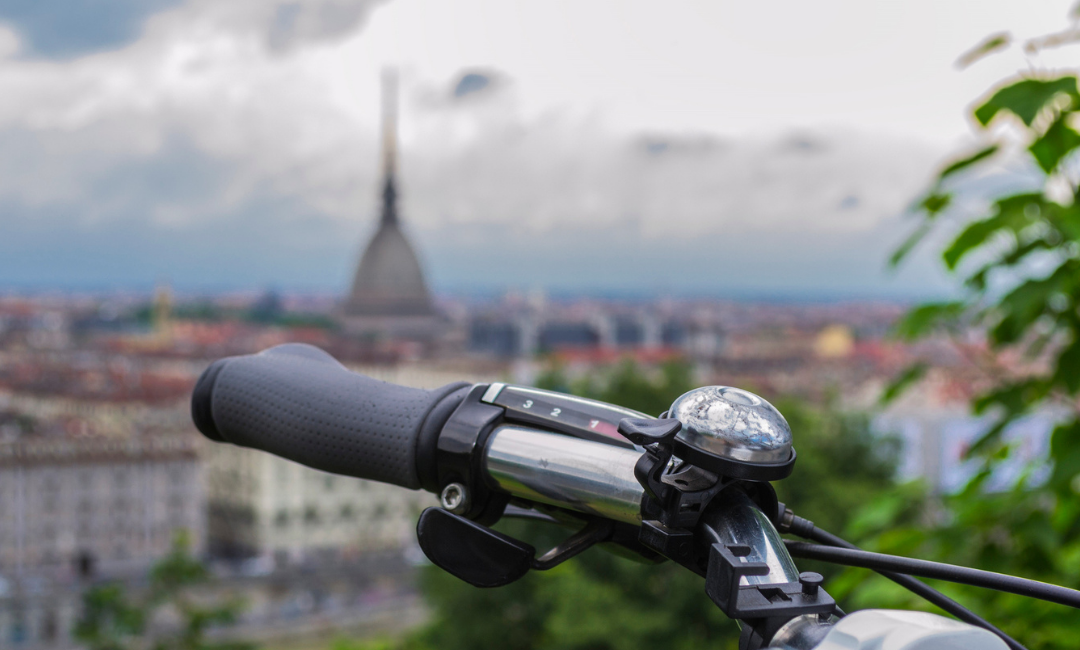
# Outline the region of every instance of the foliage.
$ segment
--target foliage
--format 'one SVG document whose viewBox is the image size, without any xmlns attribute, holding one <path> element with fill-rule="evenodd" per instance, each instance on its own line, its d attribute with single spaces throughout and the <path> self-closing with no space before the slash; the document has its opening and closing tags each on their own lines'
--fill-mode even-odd
<svg viewBox="0 0 1080 650">
<path fill-rule="evenodd" d="M 75 638 L 92 650 L 124 650 L 135 647 L 135 641 L 145 629 L 145 610 L 137 604 L 132 602 L 122 584 L 113 583 L 93 587 L 83 594 L 83 613 L 74 630 Z"/>
<path fill-rule="evenodd" d="M 1071 125 L 1080 102 L 1076 77 L 1026 78 L 1001 87 L 973 111 L 978 124 L 999 141 L 944 167 L 921 204 L 922 222 L 909 242 L 919 240 L 936 227 L 956 199 L 954 176 L 983 169 L 1006 152 L 1016 137 L 1026 145 L 1026 156 L 1040 172 L 1041 187 L 994 198 L 985 213 L 963 226 L 941 255 L 947 269 L 962 279 L 965 290 L 958 300 L 921 305 L 909 312 L 896 328 L 901 337 L 914 340 L 945 329 L 953 332 L 975 327 L 985 332 L 989 348 L 996 352 L 1019 350 L 1030 363 L 1026 369 L 1001 377 L 997 385 L 974 401 L 975 413 L 993 415 L 994 424 L 974 448 L 990 457 L 1002 445 L 1001 434 L 1008 423 L 1040 406 L 1052 403 L 1073 408 L 1073 416 L 1054 432 L 1055 469 L 1050 484 L 1062 495 L 1074 494 L 1070 482 L 1080 468 L 1080 433 L 1075 406 L 1080 387 L 1080 208 L 1077 185 L 1071 178 L 1080 136 Z M 1056 196 L 1053 187 L 1069 186 L 1069 196 Z M 899 262 L 911 247 L 906 242 L 898 252 Z M 990 130 L 1008 119 L 1010 128 Z M 1046 370 L 1039 368 L 1038 360 L 1048 361 Z"/>
<path fill-rule="evenodd" d="M 737 648 L 738 630 L 706 597 L 702 579 L 674 563 L 646 564 L 598 550 L 592 550 L 548 572 L 533 572 L 514 584 L 496 589 L 476 589 L 431 566 L 423 572 L 422 589 L 434 612 L 431 624 L 415 635 L 383 648 L 457 650 L 498 647 L 510 650 L 644 650 L 648 648 Z M 842 528 L 848 515 L 861 500 L 888 489 L 892 482 L 894 445 L 869 437 L 866 419 L 839 415 L 829 410 L 786 400 L 778 404 L 798 434 L 800 458 L 793 476 L 780 484 L 783 499 L 824 526 Z M 655 414 L 665 411 L 674 399 L 694 386 L 689 366 L 673 362 L 651 373 L 627 361 L 605 374 L 595 374 L 573 383 L 556 370 L 537 382 L 548 389 L 565 390 Z M 505 520 L 498 529 L 527 540 L 539 549 L 549 548 L 570 533 L 550 525 Z"/>
<path fill-rule="evenodd" d="M 75 639 L 91 650 L 251 650 L 254 645 L 243 642 L 212 642 L 207 639 L 207 633 L 212 627 L 235 622 L 242 608 L 238 600 L 221 603 L 204 603 L 192 593 L 192 588 L 204 583 L 209 577 L 207 569 L 190 554 L 188 536 L 182 533 L 174 539 L 171 552 L 151 568 L 147 593 L 132 594 L 121 583 L 105 583 L 90 588 L 83 595 L 83 610 L 74 630 Z M 170 615 L 178 620 L 178 624 L 157 626 L 155 622 Z"/>
<path fill-rule="evenodd" d="M 972 115 L 985 140 L 984 146 L 944 167 L 919 205 L 920 222 L 912 236 L 900 246 L 893 261 L 898 263 L 920 239 L 952 220 L 958 229 L 942 252 L 943 266 L 964 284 L 957 300 L 922 305 L 910 311 L 897 327 L 899 336 L 911 340 L 944 333 L 953 335 L 974 331 L 983 332 L 992 362 L 1011 355 L 1022 362 L 996 366 L 993 385 L 972 401 L 973 412 L 989 417 L 991 425 L 968 453 L 982 462 L 983 469 L 960 493 L 943 497 L 935 524 L 921 528 L 896 528 L 888 516 L 881 516 L 872 541 L 881 550 L 921 556 L 1080 587 L 1080 410 L 1076 409 L 1080 386 L 1080 207 L 1076 165 L 1080 134 L 1075 129 L 1080 103 L 1076 76 L 1033 73 L 1008 81 L 981 100 Z M 973 608 L 1032 648 L 1073 647 L 1080 632 L 1080 619 L 1068 609 L 1018 597 L 950 587 L 962 602 L 978 601 Z M 1066 414 L 1051 435 L 1050 468 L 1033 466 L 1010 489 L 994 491 L 987 488 L 992 469 L 1013 453 L 1002 434 L 1009 425 L 1030 412 L 1050 408 Z M 979 175 L 992 178 L 1000 163 L 1035 181 L 1024 189 L 994 196 L 975 218 L 955 207 L 970 202 L 963 182 Z M 1008 45 L 1009 37 L 998 35 L 976 49 L 973 58 Z M 1028 49 L 1065 43 L 1064 33 L 1028 41 Z M 893 386 L 892 395 L 899 394 L 900 384 L 917 379 L 919 371 L 911 370 Z"/>
</svg>

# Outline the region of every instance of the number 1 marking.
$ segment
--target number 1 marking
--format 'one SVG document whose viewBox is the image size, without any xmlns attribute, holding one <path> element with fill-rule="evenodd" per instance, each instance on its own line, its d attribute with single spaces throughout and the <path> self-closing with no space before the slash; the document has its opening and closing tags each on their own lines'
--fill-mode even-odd
<svg viewBox="0 0 1080 650">
<path fill-rule="evenodd" d="M 590 421 L 590 426 L 589 424 L 590 429 L 595 429 L 601 421 L 594 419 Z"/>
</svg>

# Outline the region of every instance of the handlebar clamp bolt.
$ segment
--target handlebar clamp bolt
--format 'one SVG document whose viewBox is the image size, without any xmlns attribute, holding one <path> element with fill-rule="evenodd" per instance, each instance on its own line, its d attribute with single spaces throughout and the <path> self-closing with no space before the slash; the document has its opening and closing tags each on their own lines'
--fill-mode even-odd
<svg viewBox="0 0 1080 650">
<path fill-rule="evenodd" d="M 802 572 L 799 576 L 799 581 L 801 584 L 803 593 L 809 596 L 813 596 L 817 594 L 820 586 L 823 582 L 823 577 L 821 574 L 814 572 Z"/>
<path fill-rule="evenodd" d="M 440 500 L 442 507 L 446 510 L 459 515 L 463 514 L 467 511 L 469 506 L 468 493 L 464 485 L 457 483 L 449 483 L 443 489 L 440 496 Z"/>
</svg>

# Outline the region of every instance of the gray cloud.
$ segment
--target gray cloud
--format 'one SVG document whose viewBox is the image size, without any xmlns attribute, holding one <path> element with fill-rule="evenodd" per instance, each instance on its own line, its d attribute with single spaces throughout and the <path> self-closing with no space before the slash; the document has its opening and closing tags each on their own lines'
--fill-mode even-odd
<svg viewBox="0 0 1080 650">
<path fill-rule="evenodd" d="M 372 10 L 387 0 L 231 0 L 224 2 L 208 0 L 7 0 L 0 4 L 0 22 L 11 25 L 19 37 L 21 58 L 64 60 L 104 51 L 118 50 L 133 44 L 141 37 L 149 19 L 162 15 L 159 21 L 168 24 L 193 24 L 243 34 L 257 32 L 270 50 L 281 53 L 312 43 L 345 37 L 362 27 Z M 151 34 L 149 38 L 159 38 L 168 34 Z"/>
<path fill-rule="evenodd" d="M 22 56 L 54 59 L 65 59 L 99 51 L 117 49 L 131 43 L 137 39 L 147 18 L 161 11 L 178 5 L 181 0 L 5 0 L 0 6 L 0 21 L 11 23 L 23 40 Z"/>
<path fill-rule="evenodd" d="M 949 291 L 932 258 L 933 244 L 920 251 L 898 275 L 886 271 L 884 262 L 911 226 L 902 213 L 923 185 L 940 152 L 887 137 L 840 131 L 723 139 L 708 135 L 660 134 L 621 137 L 587 122 L 545 118 L 529 124 L 493 118 L 484 107 L 475 116 L 486 125 L 466 146 L 446 146 L 434 139 L 406 153 L 405 213 L 429 256 L 437 279 L 449 286 L 590 288 L 635 293 L 666 292 L 768 297 L 909 296 Z M 814 142 L 812 147 L 789 145 L 795 141 Z"/>
<path fill-rule="evenodd" d="M 0 277 L 9 286 L 146 287 L 163 277 L 182 287 L 236 288 L 268 285 L 342 290 L 376 212 L 377 125 L 358 119 L 300 65 L 283 62 L 282 52 L 299 59 L 302 46 L 357 30 L 375 3 L 313 0 L 302 3 L 194 0 L 150 18 L 142 38 L 124 49 L 59 65 L 10 60 L 0 67 L 0 92 L 15 98 L 0 109 Z M 404 78 L 401 163 L 404 218 L 438 289 L 544 285 L 571 290 L 672 291 L 737 294 L 914 292 L 942 286 L 924 263 L 894 282 L 880 272 L 888 251 L 901 236 L 900 212 L 922 185 L 939 153 L 901 140 L 837 130 L 723 139 L 712 134 L 610 132 L 598 118 L 555 113 L 523 115 L 517 105 L 512 83 L 498 72 L 465 70 L 443 79 Z"/>
<path fill-rule="evenodd" d="M 495 290 L 508 286 L 649 293 L 666 292 L 768 297 L 886 295 L 905 296 L 944 288 L 924 258 L 895 280 L 883 273 L 885 258 L 904 233 L 900 209 L 917 187 L 926 155 L 884 140 L 867 147 L 868 137 L 822 133 L 823 153 L 809 159 L 800 151 L 791 161 L 777 155 L 779 139 L 701 144 L 697 137 L 651 136 L 647 141 L 672 143 L 658 156 L 640 138 L 606 134 L 587 124 L 560 121 L 530 125 L 507 120 L 462 146 L 417 137 L 403 152 L 404 217 L 436 287 L 442 290 Z M 356 140 L 340 159 L 333 156 L 280 169 L 265 168 L 249 157 L 224 158 L 202 150 L 190 135 L 174 130 L 154 149 L 125 156 L 115 152 L 96 160 L 100 168 L 90 171 L 93 143 L 107 141 L 107 126 L 101 132 L 43 139 L 24 132 L 0 133 L 0 149 L 30 163 L 22 184 L 61 185 L 64 173 L 79 183 L 64 200 L 7 201 L 0 205 L 0 274 L 11 286 L 146 287 L 164 277 L 187 289 L 269 286 L 342 290 L 376 212 L 375 169 L 355 175 L 341 170 L 351 161 L 376 158 L 373 143 Z M 47 178 L 51 158 L 66 160 L 72 169 Z M 844 203 L 854 194 L 871 197 L 852 206 Z"/>
<path fill-rule="evenodd" d="M 268 45 L 275 51 L 287 51 L 302 44 L 339 38 L 346 36 L 361 27 L 375 6 L 383 4 L 383 0 L 292 0 L 276 3 L 268 27 Z"/>
<path fill-rule="evenodd" d="M 484 74 L 476 72 L 469 72 L 462 75 L 454 86 L 452 94 L 455 98 L 461 98 L 468 95 L 481 92 L 488 88 L 491 83 L 491 78 L 488 74 Z"/>
</svg>

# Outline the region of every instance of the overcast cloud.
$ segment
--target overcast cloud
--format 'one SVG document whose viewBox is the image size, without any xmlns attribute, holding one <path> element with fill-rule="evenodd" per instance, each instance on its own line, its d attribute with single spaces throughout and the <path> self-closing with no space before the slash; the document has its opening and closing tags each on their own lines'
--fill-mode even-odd
<svg viewBox="0 0 1080 650">
<path fill-rule="evenodd" d="M 593 2 L 582 5 L 511 3 L 358 0 L 133 2 L 114 0 L 103 9 L 22 0 L 0 7 L 0 280 L 0 287 L 143 288 L 165 278 L 182 288 L 280 287 L 343 290 L 376 213 L 378 76 L 383 65 L 398 65 L 402 74 L 402 179 L 404 216 L 436 289 L 449 290 L 544 286 L 555 289 L 825 296 L 928 293 L 946 286 L 924 259 L 894 279 L 883 273 L 884 260 L 906 229 L 901 212 L 927 181 L 940 158 L 964 139 L 963 104 L 982 89 L 951 89 L 952 105 L 939 107 L 935 88 L 955 85 L 950 59 L 909 56 L 910 67 L 942 67 L 941 76 L 925 79 L 929 106 L 888 103 L 889 86 L 869 78 L 863 93 L 838 85 L 843 59 L 827 38 L 831 30 L 864 36 L 857 9 L 848 25 L 817 25 L 834 68 L 815 87 L 802 78 L 768 81 L 778 45 L 736 62 L 708 47 L 735 47 L 734 22 L 764 20 L 755 15 L 711 14 L 713 3 L 680 4 L 668 10 L 630 2 L 609 21 Z M 905 69 L 901 62 L 854 49 L 848 57 L 881 57 L 885 71 Z M 980 71 L 964 83 L 978 85 L 1003 73 L 999 67 Z M 679 29 L 700 51 L 665 45 Z M 756 84 L 732 74 L 760 65 Z"/>
</svg>

